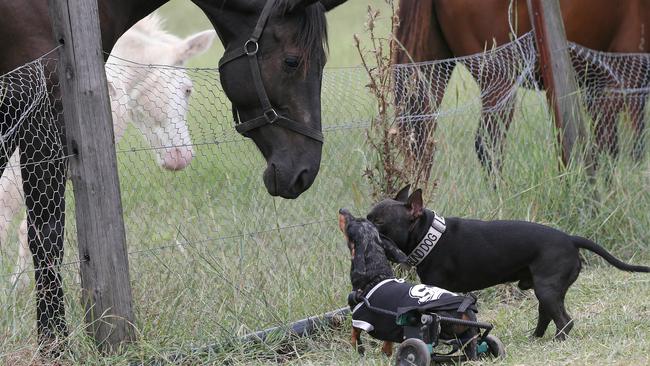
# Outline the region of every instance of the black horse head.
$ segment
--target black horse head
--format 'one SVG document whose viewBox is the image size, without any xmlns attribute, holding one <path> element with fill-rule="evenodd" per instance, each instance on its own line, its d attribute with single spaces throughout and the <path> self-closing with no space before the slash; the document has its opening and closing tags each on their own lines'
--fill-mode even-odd
<svg viewBox="0 0 650 366">
<path fill-rule="evenodd" d="M 325 49 L 327 38 L 325 12 L 344 1 L 288 0 L 225 1 L 218 12 L 213 11 L 215 4 L 197 0 L 196 3 L 207 11 L 226 49 L 224 56 L 220 62 L 220 75 L 223 88 L 233 105 L 233 112 L 238 131 L 255 142 L 267 162 L 263 178 L 268 191 L 271 195 L 295 199 L 312 185 L 319 170 L 322 150 L 321 115 L 320 97 L 323 68 L 326 61 Z"/>
</svg>

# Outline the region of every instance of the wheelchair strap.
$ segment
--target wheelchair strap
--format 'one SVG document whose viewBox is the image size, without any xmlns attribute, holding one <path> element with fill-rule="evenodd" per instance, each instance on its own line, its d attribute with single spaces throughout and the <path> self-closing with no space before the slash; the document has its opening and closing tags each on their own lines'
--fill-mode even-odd
<svg viewBox="0 0 650 366">
<path fill-rule="evenodd" d="M 457 310 L 459 313 L 463 313 L 472 305 L 476 303 L 476 299 L 472 296 L 465 296 L 463 301 L 458 308 L 458 310 Z"/>
</svg>

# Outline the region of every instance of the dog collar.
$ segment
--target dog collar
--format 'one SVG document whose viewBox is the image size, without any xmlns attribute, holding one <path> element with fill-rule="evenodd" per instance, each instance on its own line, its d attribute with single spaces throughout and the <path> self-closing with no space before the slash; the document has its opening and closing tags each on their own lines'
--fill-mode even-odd
<svg viewBox="0 0 650 366">
<path fill-rule="evenodd" d="M 433 249 L 446 229 L 446 224 L 445 219 L 434 212 L 434 218 L 430 227 L 427 233 L 412 252 L 408 256 L 406 263 L 411 266 L 416 266 L 420 264 Z"/>
</svg>

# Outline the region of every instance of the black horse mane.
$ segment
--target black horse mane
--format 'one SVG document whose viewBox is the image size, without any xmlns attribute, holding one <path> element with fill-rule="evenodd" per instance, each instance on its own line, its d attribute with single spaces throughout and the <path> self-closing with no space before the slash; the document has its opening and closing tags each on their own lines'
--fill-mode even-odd
<svg viewBox="0 0 650 366">
<path fill-rule="evenodd" d="M 324 63 L 326 59 L 326 51 L 328 47 L 327 38 L 327 23 L 325 15 L 325 10 L 322 4 L 318 1 L 311 5 L 307 6 L 302 9 L 291 9 L 294 1 L 288 0 L 275 0 L 274 11 L 283 14 L 287 14 L 293 11 L 304 11 L 304 16 L 300 17 L 300 30 L 296 35 L 295 41 L 302 51 L 301 56 L 302 62 L 308 65 L 309 61 L 312 57 L 320 58 Z"/>
</svg>

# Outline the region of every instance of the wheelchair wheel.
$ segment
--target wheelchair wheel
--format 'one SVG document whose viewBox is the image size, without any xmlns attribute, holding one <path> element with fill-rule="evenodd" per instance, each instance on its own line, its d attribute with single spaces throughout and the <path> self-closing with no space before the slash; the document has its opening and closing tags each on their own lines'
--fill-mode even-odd
<svg viewBox="0 0 650 366">
<path fill-rule="evenodd" d="M 431 354 L 428 345 L 421 340 L 416 338 L 410 338 L 402 342 L 396 353 L 396 359 L 395 366 L 429 366 L 431 362 Z"/>
<path fill-rule="evenodd" d="M 488 336 L 483 339 L 488 345 L 488 352 L 492 357 L 497 358 L 501 358 L 505 357 L 505 345 L 501 342 L 499 338 L 493 335 L 489 334 Z"/>
</svg>

